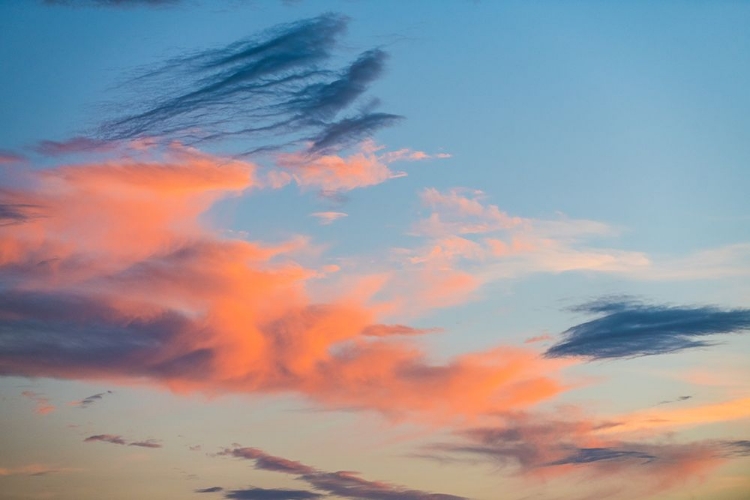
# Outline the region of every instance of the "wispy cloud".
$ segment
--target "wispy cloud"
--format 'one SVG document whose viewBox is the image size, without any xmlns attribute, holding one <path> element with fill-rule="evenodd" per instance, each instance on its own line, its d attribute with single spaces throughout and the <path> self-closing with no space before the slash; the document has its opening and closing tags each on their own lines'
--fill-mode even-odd
<svg viewBox="0 0 750 500">
<path fill-rule="evenodd" d="M 714 345 L 713 336 L 750 330 L 750 309 L 724 310 L 709 306 L 694 307 L 682 306 L 650 305 L 630 299 L 614 298 L 605 298 L 575 307 L 575 311 L 601 315 L 601 317 L 572 327 L 561 334 L 563 339 L 548 350 L 546 355 L 551 357 L 570 356 L 581 356 L 594 359 L 623 358 L 661 354 Z"/>
<path fill-rule="evenodd" d="M 624 438 L 622 433 L 615 438 L 610 432 L 617 428 L 618 423 L 608 420 L 571 418 L 563 411 L 554 418 L 545 418 L 538 415 L 522 414 L 504 415 L 502 425 L 465 429 L 456 432 L 456 441 L 427 445 L 418 456 L 446 462 L 463 461 L 488 463 L 533 477 L 573 476 L 586 479 L 587 486 L 593 488 L 601 484 L 615 485 L 620 478 L 638 474 L 639 482 L 626 481 L 621 483 L 616 498 L 649 497 L 699 476 L 731 459 L 745 456 L 746 448 L 742 441 L 722 440 L 709 440 L 681 443 L 668 439 L 645 441 L 634 439 L 633 428 L 629 429 L 631 439 Z"/>
<path fill-rule="evenodd" d="M 84 439 L 84 442 L 93 442 L 98 441 L 121 445 L 128 445 L 127 441 L 118 435 L 104 434 L 94 435 L 88 437 Z"/>
<path fill-rule="evenodd" d="M 232 500 L 312 500 L 324 497 L 324 495 L 305 490 L 300 490 L 276 488 L 269 489 L 265 488 L 254 487 L 245 489 L 230 490 L 225 493 L 225 498 Z"/>
<path fill-rule="evenodd" d="M 32 391 L 23 391 L 21 395 L 35 402 L 36 406 L 34 411 L 38 414 L 45 415 L 52 412 L 56 410 L 55 406 L 51 404 L 49 399 L 46 395 L 42 394 Z"/>
<path fill-rule="evenodd" d="M 194 490 L 195 493 L 212 493 L 219 492 L 223 491 L 223 488 L 218 486 L 213 486 L 215 487 L 210 487 L 199 489 Z"/>
<path fill-rule="evenodd" d="M 15 467 L 5 468 L 7 467 L 0 467 L 0 477 L 5 476 L 13 476 L 17 475 L 28 476 L 35 476 L 35 477 L 58 473 L 79 471 L 79 469 L 64 467 L 51 466 L 36 463 Z"/>
<path fill-rule="evenodd" d="M 309 143 L 308 152 L 314 154 L 333 151 L 360 141 L 379 129 L 396 123 L 400 116 L 374 111 L 377 100 L 366 101 L 357 112 L 341 115 L 365 95 L 371 83 L 381 76 L 387 55 L 380 48 L 365 51 L 345 68 L 338 70 L 326 67 L 346 28 L 347 18 L 334 14 L 325 14 L 318 17 L 275 27 L 261 35 L 236 42 L 225 47 L 175 59 L 129 80 L 128 87 L 149 96 L 139 111 L 129 112 L 104 124 L 99 131 L 102 138 L 110 140 L 128 140 L 147 137 L 170 137 L 193 143 L 241 137 L 246 141 L 263 137 L 251 151 L 262 151 L 302 142 Z"/>
<path fill-rule="evenodd" d="M 116 148 L 116 144 L 109 141 L 84 137 L 76 137 L 63 141 L 42 140 L 34 148 L 36 152 L 46 156 L 62 156 L 75 153 L 94 152 L 103 152 L 112 150 Z"/>
<path fill-rule="evenodd" d="M 143 441 L 129 441 L 119 435 L 105 434 L 101 434 L 99 435 L 93 435 L 84 439 L 84 442 L 106 442 L 119 445 L 128 446 L 133 446 L 147 448 L 161 448 L 162 446 L 157 440 L 151 439 Z"/>
<path fill-rule="evenodd" d="M 107 392 L 98 393 L 87 397 L 81 400 L 70 403 L 71 405 L 76 406 L 80 408 L 87 408 L 93 404 L 101 400 L 104 396 L 108 394 L 112 394 L 112 391 L 105 391 Z"/>
<path fill-rule="evenodd" d="M 25 157 L 19 154 L 9 151 L 0 149 L 0 165 L 18 163 L 22 163 L 26 161 Z"/>
<path fill-rule="evenodd" d="M 329 225 L 341 218 L 347 217 L 348 214 L 341 212 L 327 211 L 325 212 L 319 212 L 311 213 L 310 215 L 315 218 L 319 219 L 320 223 L 324 225 Z"/>
<path fill-rule="evenodd" d="M 309 497 L 303 496 L 298 498 L 314 498 L 331 495 L 335 497 L 357 500 L 466 500 L 462 497 L 446 494 L 428 492 L 406 488 L 386 482 L 365 480 L 358 473 L 349 471 L 325 472 L 299 462 L 267 454 L 263 451 L 256 448 L 235 448 L 222 451 L 219 455 L 230 456 L 255 461 L 255 468 L 295 475 L 298 480 L 306 482 L 314 489 L 326 494 L 313 493 L 316 497 Z M 299 497 L 269 496 L 268 498 L 297 498 Z M 230 497 L 226 498 L 265 498 L 267 497 Z M 256 491 L 256 489 L 243 491 Z"/>
<path fill-rule="evenodd" d="M 388 165 L 404 160 L 400 155 L 393 156 L 388 152 L 381 152 L 382 148 L 369 139 L 360 143 L 356 151 L 348 155 L 326 154 L 311 156 L 307 152 L 283 153 L 277 155 L 276 163 L 279 168 L 268 173 L 267 185 L 277 188 L 294 182 L 303 189 L 317 188 L 329 198 L 334 193 L 340 193 L 383 183 L 388 180 L 406 176 L 406 172 L 392 170 Z"/>
</svg>

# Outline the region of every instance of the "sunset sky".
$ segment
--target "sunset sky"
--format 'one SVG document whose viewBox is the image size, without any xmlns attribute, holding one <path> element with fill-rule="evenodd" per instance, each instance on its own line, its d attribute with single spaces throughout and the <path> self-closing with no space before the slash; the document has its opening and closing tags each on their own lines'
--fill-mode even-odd
<svg viewBox="0 0 750 500">
<path fill-rule="evenodd" d="M 0 499 L 485 500 L 691 499 L 744 500 L 750 497 L 750 25 L 750 3 L 730 1 L 617 2 L 475 1 L 28 0 L 0 2 Z"/>
</svg>

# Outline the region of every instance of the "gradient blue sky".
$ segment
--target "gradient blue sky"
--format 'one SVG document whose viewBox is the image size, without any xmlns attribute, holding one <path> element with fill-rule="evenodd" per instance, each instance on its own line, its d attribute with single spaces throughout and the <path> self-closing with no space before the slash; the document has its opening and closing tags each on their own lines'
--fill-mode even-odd
<svg viewBox="0 0 750 500">
<path fill-rule="evenodd" d="M 750 201 L 750 5 L 744 2 L 500 2 L 230 1 L 121 2 L 117 1 L 0 2 L 0 499 L 183 498 L 430 500 L 638 498 L 742 500 L 750 494 Z M 278 89 L 268 94 L 300 127 L 207 140 L 214 95 L 190 102 L 184 129 L 169 134 L 156 122 L 127 138 L 112 122 L 164 103 L 203 84 L 216 51 L 242 39 L 252 46 L 324 19 L 347 24 L 327 59 L 299 66 L 331 72 L 309 78 L 335 78 L 362 54 L 377 48 L 388 54 L 383 71 L 334 115 L 319 119 Z M 381 111 L 404 119 L 348 135 L 324 150 L 308 142 L 352 117 L 377 117 Z M 239 123 L 261 95 L 236 93 L 223 110 Z M 281 145 L 263 153 L 239 154 L 262 145 Z M 293 97 L 314 95 L 311 85 Z"/>
</svg>

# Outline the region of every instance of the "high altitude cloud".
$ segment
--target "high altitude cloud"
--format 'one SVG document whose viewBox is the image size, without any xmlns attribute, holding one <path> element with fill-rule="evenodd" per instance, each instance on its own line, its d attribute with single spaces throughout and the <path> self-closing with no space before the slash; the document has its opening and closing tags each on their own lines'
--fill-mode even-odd
<svg viewBox="0 0 750 500">
<path fill-rule="evenodd" d="M 81 400 L 73 402 L 70 404 L 81 408 L 87 408 L 103 398 L 106 394 L 112 394 L 112 391 L 105 391 L 107 392 L 98 393 L 87 397 Z"/>
<path fill-rule="evenodd" d="M 731 459 L 746 456 L 746 447 L 742 440 L 706 440 L 683 443 L 668 439 L 642 440 L 642 434 L 632 432 L 637 429 L 629 425 L 627 415 L 609 419 L 588 419 L 562 411 L 553 417 L 520 413 L 502 415 L 503 423 L 495 426 L 477 427 L 456 431 L 456 441 L 427 445 L 418 456 L 449 462 L 458 461 L 484 462 L 532 477 L 555 477 L 565 475 L 586 478 L 587 483 L 594 487 L 600 481 L 610 485 L 623 477 L 627 480 L 620 485 L 622 495 L 614 495 L 619 498 L 644 498 L 699 476 Z M 627 482 L 628 477 L 639 477 L 637 483 Z"/>
<path fill-rule="evenodd" d="M 312 500 L 324 497 L 324 495 L 305 490 L 301 490 L 274 488 L 270 489 L 254 487 L 254 488 L 231 490 L 227 491 L 225 495 L 225 499 L 236 500 Z"/>
<path fill-rule="evenodd" d="M 410 489 L 384 482 L 367 480 L 363 478 L 356 472 L 346 471 L 328 472 L 319 470 L 303 463 L 271 455 L 257 448 L 244 448 L 240 447 L 221 451 L 218 455 L 229 456 L 255 461 L 255 469 L 266 470 L 294 475 L 299 480 L 306 482 L 314 489 L 337 498 L 345 498 L 355 500 L 466 500 L 462 497 Z M 265 498 L 263 497 L 231 497 L 226 498 Z M 270 498 L 287 498 L 279 496 Z"/>
<path fill-rule="evenodd" d="M 21 163 L 25 161 L 25 157 L 10 151 L 2 150 L 0 148 L 0 165 L 6 164 Z"/>
<path fill-rule="evenodd" d="M 372 101 L 355 112 L 343 115 L 353 104 L 358 102 L 382 72 L 387 55 L 380 49 L 367 50 L 342 70 L 331 69 L 330 61 L 347 24 L 345 16 L 325 14 L 318 17 L 276 27 L 259 36 L 235 42 L 224 47 L 174 59 L 128 81 L 132 89 L 148 96 L 139 109 L 131 110 L 103 125 L 99 132 L 102 139 L 117 140 L 156 137 L 178 138 L 191 143 L 240 137 L 246 142 L 262 137 L 249 152 L 267 150 L 302 141 L 310 142 L 308 151 L 315 154 L 335 150 L 362 140 L 380 128 L 394 124 L 401 117 L 372 110 L 377 101 Z"/>
<path fill-rule="evenodd" d="M 53 412 L 57 408 L 51 404 L 49 398 L 42 394 L 31 391 L 23 391 L 21 395 L 31 400 L 36 403 L 35 413 L 43 415 Z"/>
<path fill-rule="evenodd" d="M 705 306 L 700 307 L 680 306 L 650 305 L 632 300 L 620 299 L 603 299 L 576 307 L 576 311 L 602 315 L 601 317 L 572 327 L 562 333 L 563 339 L 546 352 L 549 357 L 572 356 L 581 356 L 597 359 L 631 357 L 669 353 L 694 348 L 709 346 L 714 343 L 706 338 L 720 334 L 737 333 L 750 329 L 750 309 L 723 310 L 715 307 Z"/>
<path fill-rule="evenodd" d="M 568 362 L 540 358 L 534 349 L 504 347 L 460 356 L 435 364 L 407 333 L 417 333 L 402 327 L 383 327 L 379 317 L 384 305 L 372 298 L 382 285 L 366 278 L 342 282 L 324 303 L 310 296 L 308 283 L 321 275 L 294 259 L 310 245 L 302 236 L 274 245 L 223 236 L 209 225 L 205 214 L 216 201 L 251 191 L 259 186 L 255 164 L 209 155 L 174 144 L 165 149 L 147 150 L 120 159 L 41 170 L 28 169 L 0 190 L 0 204 L 35 207 L 35 214 L 0 228 L 0 374 L 120 382 L 147 380 L 180 391 L 274 393 L 294 393 L 326 406 L 377 410 L 395 417 L 416 416 L 438 420 L 532 405 L 566 389 L 557 372 Z M 433 280 L 425 302 L 443 304 L 462 282 Z"/>
<path fill-rule="evenodd" d="M 84 439 L 84 442 L 106 442 L 114 444 L 140 447 L 147 448 L 161 448 L 162 446 L 158 441 L 151 439 L 140 441 L 129 441 L 122 437 L 123 436 L 108 434 L 101 434 L 99 435 L 93 435 Z"/>
</svg>

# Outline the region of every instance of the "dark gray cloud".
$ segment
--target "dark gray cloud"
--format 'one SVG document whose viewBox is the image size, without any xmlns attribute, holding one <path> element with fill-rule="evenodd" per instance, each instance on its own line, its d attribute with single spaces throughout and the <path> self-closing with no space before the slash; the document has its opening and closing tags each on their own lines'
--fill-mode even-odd
<svg viewBox="0 0 750 500">
<path fill-rule="evenodd" d="M 362 500 L 467 500 L 462 497 L 451 495 L 408 489 L 385 482 L 367 480 L 361 477 L 355 472 L 348 471 L 326 472 L 307 465 L 280 457 L 270 455 L 260 449 L 247 447 L 240 447 L 224 450 L 217 455 L 230 456 L 255 461 L 255 468 L 295 475 L 297 479 L 308 483 L 312 488 L 325 494 L 314 493 L 317 497 L 298 497 L 300 498 L 316 498 L 330 495 L 342 498 Z M 227 498 L 270 499 L 283 498 L 287 497 L 239 496 L 234 497 L 227 495 Z M 234 490 L 244 492 L 256 492 L 260 489 Z M 297 497 L 288 497 L 292 500 Z"/>
<path fill-rule="evenodd" d="M 14 203 L 0 203 L 0 226 L 16 224 L 22 223 L 41 216 L 39 211 L 40 207 L 32 204 Z M 0 192 L 0 196 L 2 196 L 3 192 Z"/>
<path fill-rule="evenodd" d="M 87 397 L 72 404 L 81 408 L 87 408 L 96 402 L 100 401 L 104 396 L 108 394 L 112 394 L 112 391 L 105 391 L 107 392 L 98 393 Z"/>
<path fill-rule="evenodd" d="M 336 472 L 323 472 L 302 476 L 301 479 L 307 482 L 313 487 L 318 490 L 324 491 L 333 496 L 361 500 L 466 500 L 462 497 L 445 494 L 427 492 L 419 490 L 407 489 L 388 483 L 363 479 L 356 472 L 342 471 Z"/>
<path fill-rule="evenodd" d="M 195 333 L 195 325 L 181 314 L 173 311 L 166 311 L 146 319 L 124 316 L 101 298 L 80 294 L 60 292 L 27 292 L 3 290 L 0 296 L 0 374 L 11 375 L 80 377 L 104 373 L 116 373 L 128 376 L 151 376 L 162 377 L 179 376 L 197 378 L 208 369 L 213 355 L 210 350 L 200 349 L 178 353 L 166 358 L 162 356 L 165 347 L 184 335 Z M 4 270 L 3 276 L 12 280 L 12 273 Z"/>
<path fill-rule="evenodd" d="M 359 110 L 346 116 L 339 116 L 360 101 L 373 82 L 381 76 L 387 55 L 380 49 L 367 50 L 341 70 L 332 69 L 331 59 L 347 24 L 347 18 L 334 14 L 325 14 L 318 17 L 276 27 L 259 36 L 233 43 L 221 49 L 206 51 L 172 60 L 128 81 L 124 87 L 137 94 L 143 105 L 134 111 L 131 103 L 121 116 L 105 123 L 98 132 L 102 139 L 125 140 L 149 137 L 177 138 L 189 144 L 235 138 L 254 144 L 248 152 L 273 149 L 302 142 L 311 143 L 310 153 L 314 154 L 346 146 L 398 121 L 399 116 L 374 111 L 377 100 L 359 106 Z"/>
<path fill-rule="evenodd" d="M 280 489 L 248 488 L 250 489 L 243 489 L 226 491 L 225 498 L 233 500 L 310 500 L 324 497 L 323 495 L 309 491 L 304 490 Z"/>
<path fill-rule="evenodd" d="M 223 488 L 218 486 L 213 486 L 215 487 L 211 487 L 199 489 L 194 490 L 195 493 L 212 493 L 219 492 L 223 491 Z"/>
<path fill-rule="evenodd" d="M 750 456 L 750 440 L 736 440 L 734 441 L 728 441 L 725 443 L 726 451 L 726 455 L 729 457 L 746 457 Z"/>
<path fill-rule="evenodd" d="M 579 448 L 571 454 L 563 458 L 544 464 L 546 466 L 550 466 L 572 464 L 583 464 L 604 461 L 638 459 L 647 462 L 658 459 L 657 457 L 641 451 L 612 448 Z"/>
<path fill-rule="evenodd" d="M 226 449 L 218 454 L 224 456 L 231 456 L 255 461 L 255 468 L 258 469 L 291 474 L 297 474 L 301 475 L 315 472 L 315 469 L 299 462 L 290 460 L 280 457 L 270 455 L 259 449 L 250 447 L 241 447 L 243 448 Z"/>
<path fill-rule="evenodd" d="M 750 309 L 740 309 L 724 310 L 709 306 L 694 307 L 680 306 L 650 305 L 628 299 L 603 299 L 577 307 L 575 311 L 601 315 L 601 317 L 572 327 L 562 333 L 563 339 L 548 350 L 545 355 L 549 357 L 581 356 L 593 359 L 623 358 L 670 353 L 692 348 L 711 346 L 715 343 L 706 338 L 719 334 L 737 333 L 750 329 Z"/>
<path fill-rule="evenodd" d="M 153 439 L 147 439 L 149 440 L 131 442 L 127 445 L 130 446 L 134 446 L 148 448 L 162 448 L 162 445 L 157 441 Z"/>
<path fill-rule="evenodd" d="M 119 435 L 105 434 L 98 435 L 93 435 L 84 439 L 84 442 L 94 442 L 98 441 L 127 446 L 133 446 L 149 448 L 159 448 L 163 447 L 156 440 L 150 439 L 142 441 L 129 441 Z"/>
<path fill-rule="evenodd" d="M 99 435 L 93 435 L 88 437 L 84 439 L 84 442 L 96 442 L 94 441 L 108 442 L 113 444 L 124 445 L 128 444 L 125 439 L 118 435 L 104 434 Z"/>
</svg>

